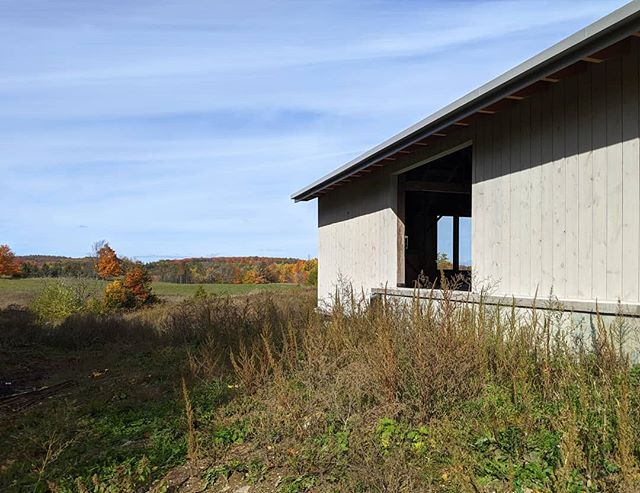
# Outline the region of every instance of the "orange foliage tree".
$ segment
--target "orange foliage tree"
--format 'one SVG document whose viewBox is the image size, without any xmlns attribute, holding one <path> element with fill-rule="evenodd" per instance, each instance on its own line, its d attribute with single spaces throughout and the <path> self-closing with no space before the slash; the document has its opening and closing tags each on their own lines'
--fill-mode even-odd
<svg viewBox="0 0 640 493">
<path fill-rule="evenodd" d="M 147 271 L 141 265 L 136 265 L 126 273 L 124 281 L 124 288 L 131 294 L 134 299 L 136 306 L 140 306 L 150 302 L 153 298 L 151 284 L 152 280 Z"/>
<path fill-rule="evenodd" d="M 14 253 L 11 250 L 8 245 L 0 245 L 0 275 L 5 276 L 15 276 L 19 274 L 20 270 L 19 264 L 15 257 Z"/>
<path fill-rule="evenodd" d="M 110 247 L 108 243 L 105 243 L 97 252 L 98 257 L 97 264 L 97 274 L 102 280 L 119 276 L 122 272 L 121 261 L 117 256 L 115 251 Z"/>
<path fill-rule="evenodd" d="M 250 268 L 252 269 L 247 270 L 244 275 L 242 281 L 243 284 L 265 284 L 267 281 L 264 276 L 260 273 L 258 269 L 254 268 Z"/>
</svg>

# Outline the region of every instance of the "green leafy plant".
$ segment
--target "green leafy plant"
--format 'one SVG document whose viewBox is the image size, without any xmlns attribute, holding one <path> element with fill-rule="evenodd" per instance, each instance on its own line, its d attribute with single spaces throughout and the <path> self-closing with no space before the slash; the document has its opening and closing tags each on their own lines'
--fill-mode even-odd
<svg viewBox="0 0 640 493">
<path fill-rule="evenodd" d="M 242 444 L 250 433 L 248 424 L 246 420 L 239 420 L 228 426 L 221 426 L 214 429 L 211 436 L 213 443 L 220 445 Z"/>
<path fill-rule="evenodd" d="M 277 490 L 277 493 L 303 493 L 310 490 L 312 488 L 317 484 L 317 479 L 311 475 L 301 475 L 303 476 L 291 477 L 287 477 L 283 478 Z"/>
<path fill-rule="evenodd" d="M 381 418 L 378 422 L 375 432 L 379 446 L 384 453 L 388 453 L 393 447 L 405 447 L 414 452 L 420 452 L 426 448 L 429 431 L 426 426 L 412 427 L 405 423 L 402 423 L 390 418 Z"/>
<path fill-rule="evenodd" d="M 85 303 L 85 299 L 80 286 L 74 286 L 63 281 L 47 282 L 44 287 L 30 304 L 30 309 L 36 316 L 37 320 L 41 323 L 49 325 L 58 325 L 72 315 L 80 312 L 84 309 Z"/>
</svg>

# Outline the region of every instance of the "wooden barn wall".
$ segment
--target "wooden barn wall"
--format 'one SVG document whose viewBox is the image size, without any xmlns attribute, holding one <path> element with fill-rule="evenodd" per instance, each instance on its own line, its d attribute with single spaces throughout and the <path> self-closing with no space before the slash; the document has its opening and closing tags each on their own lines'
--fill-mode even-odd
<svg viewBox="0 0 640 493">
<path fill-rule="evenodd" d="M 402 252 L 403 224 L 397 213 L 397 173 L 409 166 L 466 142 L 473 141 L 472 236 L 472 258 L 475 292 L 486 286 L 492 294 L 548 298 L 551 292 L 560 299 L 640 302 L 640 182 L 638 49 L 634 48 L 623 56 L 598 64 L 589 64 L 587 70 L 556 83 L 550 83 L 544 91 L 522 101 L 515 101 L 507 108 L 494 115 L 484 115 L 470 127 L 459 127 L 431 145 L 333 190 L 319 198 L 319 293 L 322 298 L 333 292 L 339 278 L 366 292 L 372 288 L 397 285 Z"/>
<path fill-rule="evenodd" d="M 380 172 L 370 174 L 354 182 L 349 183 L 318 199 L 319 242 L 318 249 L 319 261 L 318 294 L 321 302 L 331 298 L 337 287 L 351 285 L 358 294 L 364 291 L 367 296 L 371 288 L 382 287 L 387 283 L 395 287 L 396 273 L 397 239 L 396 240 L 397 222 L 396 208 L 397 196 L 394 178 L 386 173 Z"/>
<path fill-rule="evenodd" d="M 318 292 L 321 303 L 326 302 L 339 284 L 352 286 L 357 293 L 364 293 L 367 297 L 371 288 L 396 287 L 399 279 L 399 264 L 403 265 L 404 235 L 404 225 L 398 213 L 397 173 L 421 160 L 429 158 L 470 140 L 473 134 L 467 129 L 462 129 L 421 151 L 413 153 L 383 168 L 379 168 L 318 198 L 318 216 L 319 234 L 318 255 L 319 261 Z"/>
<path fill-rule="evenodd" d="M 474 139 L 473 235 L 472 250 L 476 290 L 483 284 L 495 294 L 548 297 L 551 293 L 561 299 L 601 300 L 634 302 L 640 300 L 640 183 L 638 50 L 634 49 L 622 56 L 599 64 L 590 64 L 587 70 L 554 84 L 535 96 L 513 104 L 506 110 L 491 116 L 491 125 L 478 125 Z"/>
</svg>

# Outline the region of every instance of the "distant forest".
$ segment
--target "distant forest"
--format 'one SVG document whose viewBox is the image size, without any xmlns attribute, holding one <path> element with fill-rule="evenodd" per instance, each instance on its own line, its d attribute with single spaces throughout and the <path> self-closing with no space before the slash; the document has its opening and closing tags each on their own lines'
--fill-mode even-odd
<svg viewBox="0 0 640 493">
<path fill-rule="evenodd" d="M 171 260 L 161 260 L 143 264 L 154 281 L 190 284 L 199 283 L 251 284 L 278 283 L 317 284 L 317 259 L 305 260 L 290 258 L 258 257 L 214 257 L 212 258 L 194 258 Z M 96 277 L 95 264 L 96 259 L 92 257 L 75 258 L 33 255 L 29 256 L 16 257 L 20 266 L 20 277 L 77 277 L 91 278 Z M 121 260 L 125 263 L 135 263 L 126 258 Z"/>
</svg>

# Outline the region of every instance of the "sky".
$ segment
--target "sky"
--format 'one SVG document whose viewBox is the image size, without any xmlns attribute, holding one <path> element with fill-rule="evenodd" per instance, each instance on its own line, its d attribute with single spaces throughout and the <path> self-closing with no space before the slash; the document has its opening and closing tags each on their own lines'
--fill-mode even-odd
<svg viewBox="0 0 640 493">
<path fill-rule="evenodd" d="M 180 257 L 244 255 L 310 257 L 317 255 L 317 201 L 294 204 L 289 195 L 433 112 L 625 3 L 612 0 L 523 0 L 513 1 L 323 0 L 235 1 L 211 0 L 0 0 L 0 244 L 9 244 L 16 254 L 86 255 L 95 241 L 105 239 L 122 255 L 143 260 Z"/>
</svg>

